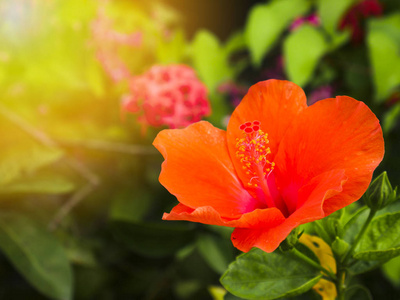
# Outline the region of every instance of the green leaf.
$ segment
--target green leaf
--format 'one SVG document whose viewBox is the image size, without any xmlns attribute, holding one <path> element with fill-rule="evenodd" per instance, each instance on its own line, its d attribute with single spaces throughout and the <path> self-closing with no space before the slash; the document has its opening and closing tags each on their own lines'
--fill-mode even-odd
<svg viewBox="0 0 400 300">
<path fill-rule="evenodd" d="M 346 12 L 357 0 L 319 0 L 317 3 L 318 16 L 320 17 L 322 25 L 329 34 L 335 33 L 338 27 L 339 22 Z"/>
<path fill-rule="evenodd" d="M 343 231 L 343 239 L 350 245 L 354 242 L 363 225 L 368 217 L 370 210 L 366 206 L 362 206 L 362 207 L 355 211 L 349 220 L 345 223 Z M 351 266 L 349 271 L 353 274 L 359 274 L 364 273 L 379 266 L 382 263 L 378 261 L 358 261 Z"/>
<path fill-rule="evenodd" d="M 232 74 L 231 78 L 236 78 L 244 69 L 248 67 L 249 63 L 249 59 L 248 56 L 234 56 L 234 54 L 239 52 L 245 50 L 247 46 L 246 43 L 245 36 L 243 31 L 238 31 L 231 35 L 225 45 L 223 49 L 228 62 L 229 61 Z"/>
<path fill-rule="evenodd" d="M 209 230 L 219 234 L 219 235 L 225 239 L 230 239 L 234 228 L 230 227 L 221 226 L 213 225 L 209 225 L 205 224 L 204 226 L 209 229 Z"/>
<path fill-rule="evenodd" d="M 63 156 L 63 152 L 61 150 L 53 148 L 52 149 L 36 145 L 36 143 L 28 143 L 20 140 L 18 146 L 2 148 L 0 152 L 0 185 L 8 184 L 22 176 L 28 174 L 32 174 L 37 170 L 42 167 L 52 163 L 58 160 Z"/>
<path fill-rule="evenodd" d="M 157 42 L 157 47 L 156 52 L 157 58 L 160 63 L 178 63 L 182 61 L 187 49 L 185 36 L 183 30 L 178 30 L 173 32 L 173 36 L 166 42 L 164 38 L 160 37 Z"/>
<path fill-rule="evenodd" d="M 358 300 L 372 300 L 374 299 L 371 293 L 368 289 L 368 288 L 360 284 L 356 284 L 348 287 L 345 292 L 345 299 Z"/>
<path fill-rule="evenodd" d="M 181 224 L 155 223 L 146 223 L 138 224 L 122 221 L 113 221 L 111 224 L 111 229 L 117 239 L 133 251 L 141 255 L 149 257 L 162 257 L 175 254 L 180 249 L 193 241 L 194 236 L 190 227 Z"/>
<path fill-rule="evenodd" d="M 189 280 L 182 280 L 177 282 L 174 287 L 174 291 L 180 300 L 181 299 L 191 299 L 195 296 L 193 295 L 202 288 L 202 286 L 199 280 L 187 279 Z"/>
<path fill-rule="evenodd" d="M 280 0 L 270 2 L 272 3 L 256 5 L 250 10 L 245 29 L 245 36 L 247 44 L 249 48 L 253 64 L 256 66 L 260 66 L 263 58 L 274 44 L 283 31 L 291 22 L 296 17 L 301 15 L 307 11 L 310 5 L 309 1 L 303 0 Z"/>
<path fill-rule="evenodd" d="M 230 293 L 227 293 L 224 298 L 224 300 L 241 300 L 244 298 L 241 298 L 237 297 Z"/>
<path fill-rule="evenodd" d="M 351 245 L 355 240 L 363 225 L 368 217 L 369 211 L 369 209 L 365 206 L 363 206 L 363 207 L 356 211 L 352 216 L 348 222 L 344 225 L 343 230 L 343 237 L 342 237 L 347 243 Z"/>
<path fill-rule="evenodd" d="M 399 121 L 400 113 L 400 103 L 398 103 L 387 112 L 385 113 L 383 121 L 383 130 L 386 136 L 395 126 Z"/>
<path fill-rule="evenodd" d="M 220 83 L 233 77 L 233 73 L 228 64 L 228 57 L 224 50 L 221 46 L 217 37 L 210 32 L 201 29 L 196 35 L 192 44 L 192 56 L 194 67 L 198 72 L 200 77 L 208 87 L 210 93 L 214 93 L 219 83 Z"/>
<path fill-rule="evenodd" d="M 398 233 L 400 230 L 400 213 L 393 213 L 391 214 L 386 214 L 375 218 L 370 224 L 367 230 L 361 239 L 354 253 L 354 258 L 361 260 L 365 260 L 369 261 L 373 260 L 378 261 L 385 261 L 400 255 L 400 237 Z"/>
<path fill-rule="evenodd" d="M 351 32 L 348 30 L 347 30 L 340 32 L 336 32 L 336 33 L 330 36 L 330 41 L 329 39 L 330 44 L 330 48 L 329 51 L 332 52 L 334 51 L 343 45 L 349 40 L 351 36 Z"/>
<path fill-rule="evenodd" d="M 385 275 L 394 285 L 399 286 L 400 286 L 400 256 L 397 257 L 384 264 L 382 267 L 383 272 Z"/>
<path fill-rule="evenodd" d="M 327 244 L 331 245 L 334 241 L 336 238 L 336 236 L 341 236 L 342 230 L 341 220 L 342 220 L 344 212 L 343 210 L 340 210 L 320 220 L 316 221 L 312 223 L 314 228 L 314 229 L 320 238 L 321 237 Z"/>
<path fill-rule="evenodd" d="M 144 217 L 148 212 L 153 202 L 152 194 L 139 189 L 134 190 L 130 189 L 117 192 L 112 204 L 110 212 L 110 218 L 113 220 L 118 220 L 130 222 L 138 222 L 142 221 Z"/>
<path fill-rule="evenodd" d="M 284 254 L 278 251 L 273 253 L 266 253 L 257 248 L 253 248 L 250 252 L 240 255 L 224 274 L 221 278 L 221 282 L 228 291 L 237 296 L 247 299 L 276 299 L 298 295 L 304 293 L 317 283 L 322 276 L 319 271 L 310 266 L 304 262 L 297 259 L 292 255 L 288 253 Z"/>
<path fill-rule="evenodd" d="M 246 42 L 244 34 L 245 33 L 241 31 L 237 31 L 239 32 L 236 32 L 230 36 L 224 47 L 224 50 L 227 56 L 228 56 L 234 53 L 235 52 L 242 50 L 246 48 Z"/>
<path fill-rule="evenodd" d="M 400 18 L 400 12 L 384 18 L 378 19 L 370 19 L 368 26 L 367 43 L 371 62 L 373 70 L 373 79 L 375 87 L 376 100 L 380 102 L 385 100 L 394 90 L 400 83 Z"/>
<path fill-rule="evenodd" d="M 208 234 L 200 234 L 197 241 L 197 246 L 200 253 L 205 260 L 213 270 L 220 274 L 224 273 L 228 267 L 229 263 L 230 263 L 234 260 L 232 245 L 230 240 L 226 240 L 214 235 Z"/>
<path fill-rule="evenodd" d="M 0 216 L 0 248 L 19 272 L 36 288 L 45 295 L 53 299 L 71 299 L 73 286 L 72 270 L 65 251 L 63 247 L 53 235 L 49 233 L 46 229 L 30 219 L 24 216 L 13 213 L 2 213 Z"/>
<path fill-rule="evenodd" d="M 378 267 L 382 264 L 382 262 L 376 261 L 366 261 L 360 260 L 355 263 L 349 268 L 349 273 L 353 274 L 351 275 L 356 275 L 364 273 L 374 269 Z"/>
<path fill-rule="evenodd" d="M 290 80 L 299 85 L 304 86 L 309 82 L 320 59 L 328 50 L 328 45 L 322 33 L 315 27 L 308 25 L 303 25 L 288 36 L 284 43 L 285 70 Z"/>
<path fill-rule="evenodd" d="M 33 175 L 21 177 L 17 179 L 8 184 L 0 186 L 0 194 L 25 193 L 32 193 L 55 194 L 60 194 L 67 193 L 73 191 L 76 187 L 74 183 L 64 176 L 53 172 L 38 172 Z"/>
<path fill-rule="evenodd" d="M 227 101 L 225 101 L 224 96 L 221 94 L 216 93 L 209 96 L 209 101 L 210 99 L 212 114 L 206 118 L 206 119 L 217 127 L 220 128 L 225 128 L 227 124 L 226 123 L 226 117 L 230 115 L 231 111 L 231 107 L 229 105 Z"/>
</svg>

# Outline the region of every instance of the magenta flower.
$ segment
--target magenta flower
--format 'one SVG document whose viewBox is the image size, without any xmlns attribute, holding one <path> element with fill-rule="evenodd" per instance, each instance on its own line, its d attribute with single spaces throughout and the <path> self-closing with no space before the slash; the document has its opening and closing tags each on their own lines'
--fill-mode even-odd
<svg viewBox="0 0 400 300">
<path fill-rule="evenodd" d="M 351 38 L 354 44 L 358 44 L 361 43 L 364 37 L 364 32 L 362 24 L 363 19 L 365 19 L 369 16 L 377 16 L 382 15 L 383 11 L 382 6 L 378 0 L 364 0 L 352 6 L 345 15 L 342 19 L 338 28 L 342 30 L 346 28 L 350 28 L 352 33 Z"/>
<path fill-rule="evenodd" d="M 313 90 L 310 94 L 308 98 L 307 104 L 310 105 L 311 105 L 318 101 L 323 99 L 330 98 L 333 96 L 333 87 L 329 85 L 323 85 Z"/>
<path fill-rule="evenodd" d="M 320 25 L 320 19 L 318 15 L 314 13 L 304 17 L 299 17 L 295 19 L 292 23 L 290 27 L 290 31 L 293 31 L 305 23 L 316 27 Z"/>
</svg>

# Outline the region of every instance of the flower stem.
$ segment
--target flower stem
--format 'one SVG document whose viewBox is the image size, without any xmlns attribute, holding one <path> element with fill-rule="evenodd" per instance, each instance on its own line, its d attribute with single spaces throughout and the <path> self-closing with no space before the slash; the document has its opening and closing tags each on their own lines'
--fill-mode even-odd
<svg viewBox="0 0 400 300">
<path fill-rule="evenodd" d="M 340 266 L 339 266 L 337 274 L 337 278 L 334 282 L 336 287 L 337 295 L 337 300 L 345 300 L 346 285 L 345 284 L 345 276 L 346 270 L 341 268 Z"/>
<path fill-rule="evenodd" d="M 321 270 L 324 274 L 328 276 L 331 280 L 335 282 L 337 279 L 335 274 L 321 266 L 321 265 L 304 254 L 295 248 L 294 247 L 291 251 L 291 253 L 295 255 L 298 258 L 317 269 Z"/>
</svg>

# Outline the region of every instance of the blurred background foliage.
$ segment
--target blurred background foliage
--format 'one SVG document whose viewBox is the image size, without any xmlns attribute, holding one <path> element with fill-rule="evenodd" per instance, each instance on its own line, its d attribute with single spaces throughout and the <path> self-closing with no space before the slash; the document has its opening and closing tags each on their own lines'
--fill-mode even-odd
<svg viewBox="0 0 400 300">
<path fill-rule="evenodd" d="M 156 0 L 152 1 L 0 0 L 0 250 L 0 299 L 236 299 L 220 286 L 219 277 L 238 253 L 230 243 L 231 229 L 183 222 L 161 222 L 161 216 L 177 202 L 157 181 L 162 159 L 151 143 L 160 128 L 150 127 L 143 131 L 133 115 L 121 113 L 121 98 L 129 92 L 129 79 L 146 71 L 155 64 L 185 64 L 192 67 L 208 89 L 212 112 L 207 118 L 217 127 L 224 128 L 231 112 L 252 84 L 271 78 L 291 80 L 304 88 L 310 105 L 318 100 L 337 95 L 349 95 L 368 104 L 381 121 L 385 134 L 386 156 L 378 171 L 387 170 L 393 184 L 398 185 L 400 181 L 400 14 L 400 2 L 392 0 L 371 1 L 347 0 L 210 1 Z M 398 299 L 400 294 L 400 259 L 395 259 L 381 269 L 370 272 L 361 278 L 379 299 Z M 311 290 L 304 299 L 320 299 Z"/>
</svg>

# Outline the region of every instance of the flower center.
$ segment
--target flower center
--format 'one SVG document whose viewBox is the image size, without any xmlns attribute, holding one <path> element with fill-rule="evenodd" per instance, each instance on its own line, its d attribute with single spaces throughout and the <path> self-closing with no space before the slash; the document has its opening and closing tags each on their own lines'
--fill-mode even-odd
<svg viewBox="0 0 400 300">
<path fill-rule="evenodd" d="M 272 152 L 268 146 L 269 141 L 268 138 L 268 134 L 263 132 L 260 128 L 261 123 L 257 120 L 252 122 L 247 122 L 240 125 L 240 128 L 243 132 L 244 137 L 236 139 L 236 157 L 239 158 L 247 175 L 251 175 L 251 178 L 247 184 L 250 186 L 258 187 L 269 173 L 273 170 L 275 163 L 268 160 L 268 155 Z"/>
<path fill-rule="evenodd" d="M 243 165 L 242 167 L 250 178 L 248 186 L 260 187 L 264 193 L 266 202 L 269 207 L 276 207 L 271 195 L 266 178 L 272 171 L 276 163 L 270 161 L 268 157 L 271 152 L 270 148 L 268 146 L 269 142 L 268 138 L 268 134 L 263 132 L 260 128 L 261 122 L 256 120 L 252 122 L 246 122 L 239 126 L 243 133 L 243 138 L 236 138 L 236 156 Z"/>
</svg>

